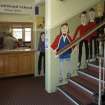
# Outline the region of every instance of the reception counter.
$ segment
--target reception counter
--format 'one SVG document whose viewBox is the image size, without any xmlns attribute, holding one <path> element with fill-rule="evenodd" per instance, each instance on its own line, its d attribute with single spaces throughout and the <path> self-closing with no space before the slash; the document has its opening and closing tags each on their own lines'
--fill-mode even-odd
<svg viewBox="0 0 105 105">
<path fill-rule="evenodd" d="M 25 75 L 34 74 L 35 66 L 35 50 L 33 49 L 18 49 L 10 50 L 4 49 L 6 50 L 0 50 L 0 77 L 4 77 L 15 76 Z"/>
</svg>

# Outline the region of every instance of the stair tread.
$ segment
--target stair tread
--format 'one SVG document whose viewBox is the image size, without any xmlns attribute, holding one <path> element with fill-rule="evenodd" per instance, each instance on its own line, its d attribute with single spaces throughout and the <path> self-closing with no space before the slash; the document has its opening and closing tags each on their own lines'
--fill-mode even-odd
<svg viewBox="0 0 105 105">
<path fill-rule="evenodd" d="M 56 93 L 63 96 L 63 98 L 69 102 L 69 105 L 75 105 L 73 102 L 68 100 L 66 96 L 65 98 L 64 96 L 61 92 L 57 91 Z"/>
<path fill-rule="evenodd" d="M 73 77 L 70 79 L 78 83 L 83 86 L 89 90 L 93 92 L 98 93 L 98 84 L 91 79 L 88 78 L 80 75 L 78 76 Z"/>
<path fill-rule="evenodd" d="M 86 95 L 88 94 L 74 85 L 72 84 L 69 84 L 59 87 L 65 92 L 74 97 L 75 97 L 75 100 L 78 100 L 81 104 L 79 105 L 87 105 L 93 102 L 94 101 L 94 97 L 89 95 Z"/>
<path fill-rule="evenodd" d="M 99 75 L 99 68 L 91 67 L 93 66 L 88 66 L 88 70 L 90 70 Z M 102 72 L 103 74 L 103 70 L 102 68 Z M 105 74 L 105 71 L 104 72 Z"/>
<path fill-rule="evenodd" d="M 86 69 L 81 69 L 80 71 L 84 72 L 97 78 L 99 78 L 99 75 L 95 72 L 91 70 L 90 71 L 87 67 Z"/>
<path fill-rule="evenodd" d="M 92 64 L 96 66 L 99 66 L 99 60 L 95 60 L 97 61 L 93 61 L 88 64 Z M 101 63 L 102 66 L 102 68 L 104 64 L 103 59 Z"/>
<path fill-rule="evenodd" d="M 91 75 L 97 78 L 99 78 L 99 70 L 100 69 L 96 68 L 89 66 L 88 68 L 84 69 L 81 70 L 81 71 Z M 102 73 L 102 79 L 103 77 L 103 71 Z M 105 77 L 105 74 L 104 75 Z"/>
</svg>

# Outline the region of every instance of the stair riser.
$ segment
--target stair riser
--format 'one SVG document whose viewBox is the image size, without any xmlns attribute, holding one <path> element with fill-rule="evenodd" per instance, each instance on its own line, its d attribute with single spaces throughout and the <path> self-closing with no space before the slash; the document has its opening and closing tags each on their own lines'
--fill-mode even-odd
<svg viewBox="0 0 105 105">
<path fill-rule="evenodd" d="M 92 76 L 83 72 L 79 71 L 78 70 L 78 74 L 84 77 L 86 77 L 93 82 L 93 83 L 98 84 L 98 80 L 99 82 L 98 78 Z"/>
<path fill-rule="evenodd" d="M 100 67 L 99 63 L 97 64 L 92 63 L 88 63 L 88 67 L 93 67 L 99 69 L 100 68 L 99 65 Z M 105 64 L 103 64 L 102 63 L 101 68 L 105 70 Z"/>
<path fill-rule="evenodd" d="M 76 87 L 85 92 L 89 95 L 94 95 L 94 93 L 83 86 L 71 80 L 69 80 L 69 84 L 74 84 Z"/>
<path fill-rule="evenodd" d="M 61 87 L 59 90 L 62 94 L 66 96 L 70 101 L 71 97 L 74 101 L 75 102 L 79 104 L 80 105 L 88 105 L 92 102 L 95 102 L 95 98 L 91 95 L 88 95 L 87 92 L 83 92 L 85 91 L 79 88 L 73 84 L 72 83 L 65 86 L 66 87 Z"/>
<path fill-rule="evenodd" d="M 71 96 L 69 95 L 61 89 L 59 88 L 57 88 L 58 91 L 67 98 L 70 102 L 71 103 L 73 103 L 70 105 L 80 105 L 80 104 L 76 102 L 73 98 L 69 97 Z"/>
<path fill-rule="evenodd" d="M 90 99 L 94 100 L 94 99 L 93 95 L 86 91 L 83 91 L 85 90 L 81 88 L 76 85 L 72 82 L 70 82 L 69 85 L 72 86 L 73 89 L 80 91 L 81 95 L 80 93 L 81 96 L 83 92 L 85 94 L 89 97 L 93 97 Z M 80 103 L 81 103 L 81 102 L 80 101 Z"/>
<path fill-rule="evenodd" d="M 78 84 L 90 91 L 94 94 L 98 93 L 98 83 L 97 83 L 93 81 L 89 78 L 88 77 L 79 75 L 80 76 L 71 78 L 73 82 L 74 81 L 77 85 Z"/>
<path fill-rule="evenodd" d="M 103 57 L 101 59 L 102 62 L 105 62 L 104 58 L 105 58 L 105 57 Z M 98 56 L 97 60 L 99 61 L 100 58 Z"/>
</svg>

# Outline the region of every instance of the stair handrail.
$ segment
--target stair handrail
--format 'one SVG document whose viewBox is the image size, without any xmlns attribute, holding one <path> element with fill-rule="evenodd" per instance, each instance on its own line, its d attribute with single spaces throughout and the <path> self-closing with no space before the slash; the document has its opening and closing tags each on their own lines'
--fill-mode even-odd
<svg viewBox="0 0 105 105">
<path fill-rule="evenodd" d="M 79 38 L 78 38 L 71 43 L 67 45 L 63 48 L 57 51 L 56 55 L 58 56 L 62 54 L 71 48 L 72 48 L 78 44 L 78 43 L 86 38 L 92 34 L 92 33 L 96 31 L 100 28 L 105 25 L 105 19 L 103 22 L 99 24 L 94 28 L 91 30 L 87 31 L 87 32 L 83 37 Z"/>
</svg>

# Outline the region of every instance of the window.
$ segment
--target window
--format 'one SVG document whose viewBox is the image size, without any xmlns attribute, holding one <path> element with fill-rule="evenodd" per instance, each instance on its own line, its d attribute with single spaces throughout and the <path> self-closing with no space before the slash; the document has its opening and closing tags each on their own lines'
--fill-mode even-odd
<svg viewBox="0 0 105 105">
<path fill-rule="evenodd" d="M 21 39 L 25 42 L 31 42 L 31 28 L 22 28 L 24 29 L 20 28 L 13 28 L 13 36 L 17 39 Z"/>
<path fill-rule="evenodd" d="M 31 28 L 25 28 L 25 42 L 30 42 L 31 40 Z"/>
<path fill-rule="evenodd" d="M 13 36 L 17 39 L 22 39 L 22 29 L 20 28 L 13 28 Z"/>
</svg>

